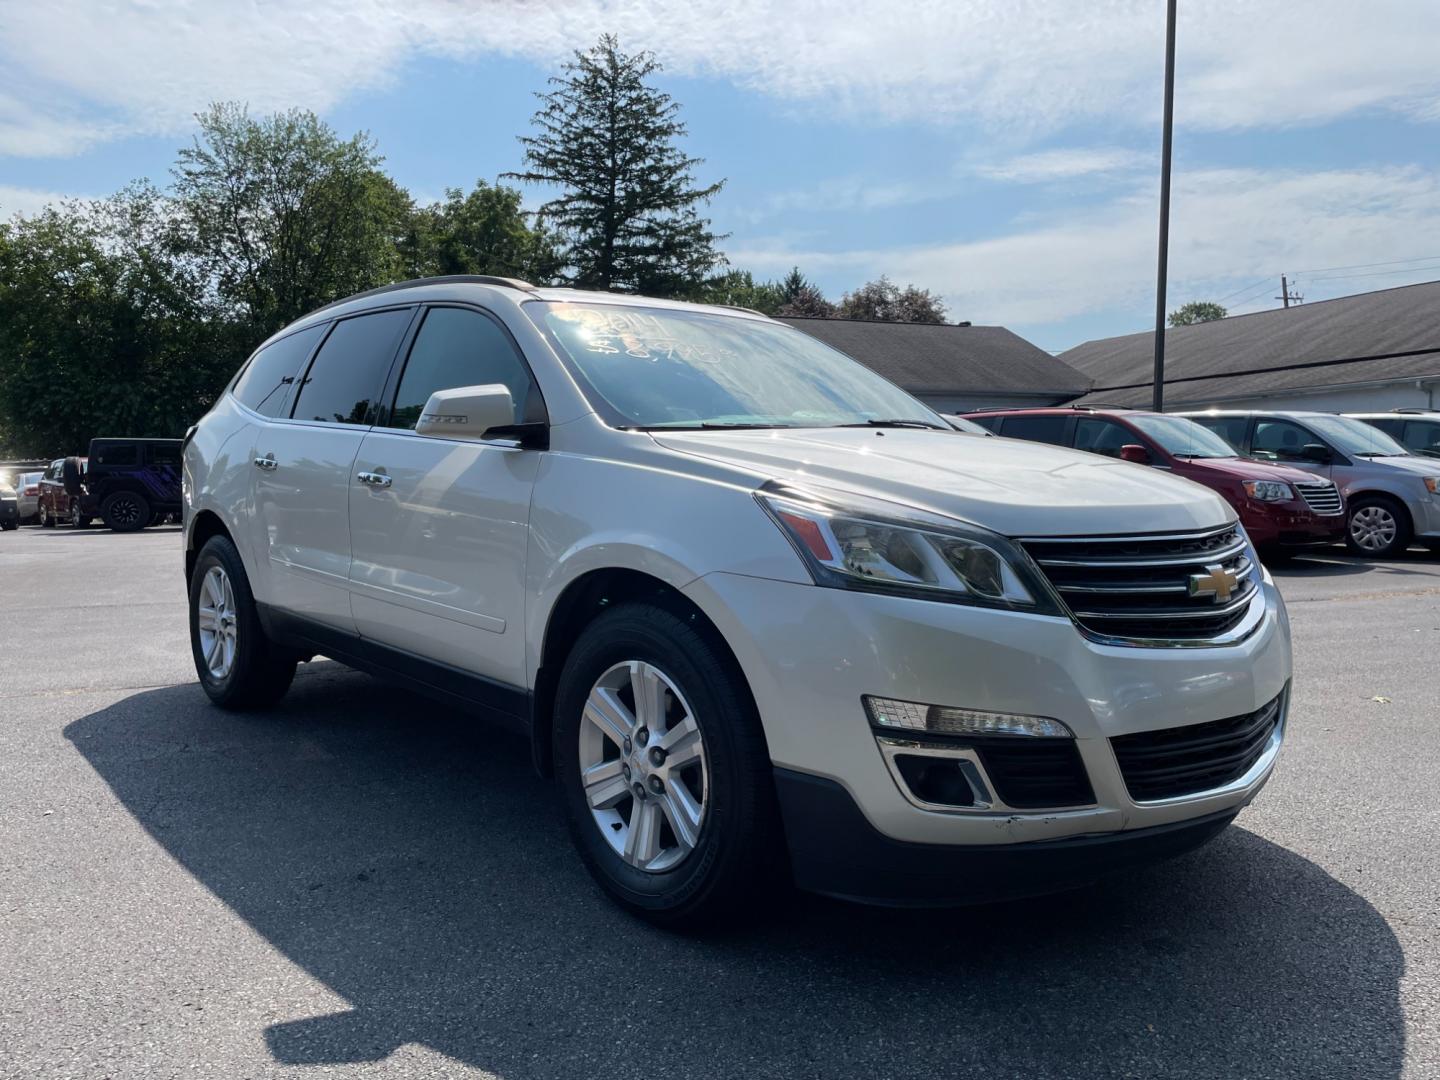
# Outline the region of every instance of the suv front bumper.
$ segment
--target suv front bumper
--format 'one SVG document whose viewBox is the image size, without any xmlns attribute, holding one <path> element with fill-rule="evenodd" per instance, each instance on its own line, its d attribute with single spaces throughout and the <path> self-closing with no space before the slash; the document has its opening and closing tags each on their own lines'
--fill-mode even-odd
<svg viewBox="0 0 1440 1080">
<path fill-rule="evenodd" d="M 1232 646 L 1159 648 L 1107 645 L 1088 640 L 1069 619 L 830 589 L 730 574 L 709 574 L 685 590 L 713 618 L 735 652 L 755 697 L 778 775 L 799 774 L 823 783 L 833 804 L 836 791 L 856 810 L 853 816 L 836 809 L 833 830 L 843 846 L 862 820 L 887 851 L 890 843 L 918 845 L 944 860 L 943 848 L 995 847 L 1117 834 L 1230 817 L 1255 796 L 1270 775 L 1285 723 L 1283 712 L 1272 745 L 1245 775 L 1212 790 L 1152 801 L 1132 800 L 1109 740 L 1119 736 L 1206 723 L 1255 712 L 1284 693 L 1292 672 L 1288 622 L 1281 599 L 1268 575 L 1263 580 L 1265 612 L 1254 633 Z M 1091 805 L 1032 811 L 922 808 L 907 798 L 891 773 L 861 702 L 864 694 L 969 709 L 1052 717 L 1069 726 L 1095 796 Z M 802 808 L 818 798 L 787 796 L 780 782 L 792 848 L 815 845 Z"/>
</svg>

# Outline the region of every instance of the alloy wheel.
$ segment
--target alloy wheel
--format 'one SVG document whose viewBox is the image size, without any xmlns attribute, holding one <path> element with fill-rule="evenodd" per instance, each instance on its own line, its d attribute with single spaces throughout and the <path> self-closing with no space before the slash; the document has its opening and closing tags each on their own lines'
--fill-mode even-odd
<svg viewBox="0 0 1440 1080">
<path fill-rule="evenodd" d="M 127 496 L 121 496 L 114 499 L 110 505 L 110 514 L 117 525 L 127 527 L 140 520 L 140 508 L 136 500 Z"/>
<path fill-rule="evenodd" d="M 207 669 L 212 677 L 221 680 L 227 678 L 234 666 L 237 642 L 237 623 L 234 596 L 229 577 L 220 566 L 211 566 L 203 579 L 197 610 L 197 624 L 202 655 Z"/>
<path fill-rule="evenodd" d="M 1399 526 L 1394 514 L 1382 505 L 1369 505 L 1361 508 L 1352 515 L 1350 523 L 1350 532 L 1355 543 L 1363 550 L 1370 552 L 1383 551 L 1393 544 L 1398 533 Z"/>
<path fill-rule="evenodd" d="M 596 681 L 586 700 L 579 732 L 579 765 L 586 800 L 600 834 L 627 865 L 655 874 L 678 866 L 697 846 L 704 826 L 709 799 L 709 780 L 703 737 L 691 709 L 674 681 L 652 664 L 633 660 L 614 665 Z"/>
</svg>

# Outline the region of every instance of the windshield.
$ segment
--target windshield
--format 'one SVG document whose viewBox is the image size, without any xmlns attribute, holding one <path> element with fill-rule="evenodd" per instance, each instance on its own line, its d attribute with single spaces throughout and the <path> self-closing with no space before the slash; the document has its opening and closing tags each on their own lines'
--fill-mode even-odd
<svg viewBox="0 0 1440 1080">
<path fill-rule="evenodd" d="M 1409 456 L 1409 451 L 1387 434 L 1361 421 L 1339 416 L 1313 416 L 1304 418 L 1304 422 L 1342 451 L 1357 456 Z"/>
<path fill-rule="evenodd" d="M 1128 413 L 1126 419 L 1156 441 L 1169 453 L 1177 457 L 1196 458 L 1226 458 L 1239 456 L 1236 449 L 1215 432 L 1187 418 L 1167 415 Z"/>
<path fill-rule="evenodd" d="M 936 413 L 857 362 L 793 328 L 749 318 L 696 311 L 576 302 L 526 303 L 526 314 L 550 335 L 596 410 L 614 426 L 648 428 L 758 427 L 829 427 L 894 421 L 950 430 Z"/>
</svg>

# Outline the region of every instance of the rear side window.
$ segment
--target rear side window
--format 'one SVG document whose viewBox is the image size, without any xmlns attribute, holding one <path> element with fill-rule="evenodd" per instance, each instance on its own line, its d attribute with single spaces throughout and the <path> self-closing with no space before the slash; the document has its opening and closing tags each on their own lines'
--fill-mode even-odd
<svg viewBox="0 0 1440 1080">
<path fill-rule="evenodd" d="M 1242 448 L 1248 419 L 1244 416 L 1214 416 L 1196 415 L 1189 417 L 1197 423 L 1217 433 L 1234 447 Z"/>
<path fill-rule="evenodd" d="M 1440 423 L 1432 421 L 1412 421 L 1405 423 L 1403 442 L 1406 447 L 1414 453 L 1440 458 Z"/>
<path fill-rule="evenodd" d="M 179 465 L 181 461 L 181 454 L 178 446 L 173 446 L 168 445 L 157 445 L 149 447 L 147 456 L 150 464 L 159 465 Z"/>
<path fill-rule="evenodd" d="M 288 396 L 288 390 L 301 366 L 324 331 L 326 325 L 322 324 L 295 333 L 272 343 L 255 354 L 237 381 L 232 393 L 243 404 L 262 415 L 270 417 L 279 416 Z"/>
<path fill-rule="evenodd" d="M 413 310 L 408 308 L 358 316 L 338 322 L 316 355 L 301 384 L 292 417 L 298 420 L 364 425 L 372 423 L 381 390 L 397 347 L 412 317 Z"/>
<path fill-rule="evenodd" d="M 413 430 L 432 392 L 476 385 L 503 384 L 510 390 L 515 408 L 515 423 L 541 418 L 535 414 L 540 404 L 528 370 L 510 339 L 494 321 L 479 312 L 457 308 L 437 308 L 429 310 L 412 346 L 387 427 Z"/>
<path fill-rule="evenodd" d="M 1063 445 L 1065 441 L 1065 428 L 1068 418 L 1064 415 L 1016 415 L 1005 417 L 1001 432 L 1004 436 L 1059 445 Z"/>
<path fill-rule="evenodd" d="M 135 443 L 104 446 L 99 448 L 94 458 L 95 463 L 107 467 L 119 467 L 134 466 L 139 464 L 139 448 Z"/>
</svg>

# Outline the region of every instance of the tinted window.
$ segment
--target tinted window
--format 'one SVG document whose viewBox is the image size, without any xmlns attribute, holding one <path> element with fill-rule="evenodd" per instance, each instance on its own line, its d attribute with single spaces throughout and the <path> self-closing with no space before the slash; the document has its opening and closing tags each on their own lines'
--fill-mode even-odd
<svg viewBox="0 0 1440 1080">
<path fill-rule="evenodd" d="M 1050 415 L 1018 415 L 1005 417 L 1001 431 L 1004 436 L 1061 445 L 1064 443 L 1064 431 L 1068 417 L 1064 415 Z"/>
<path fill-rule="evenodd" d="M 1416 453 L 1440 458 L 1440 422 L 1411 420 L 1406 423 L 1404 431 L 1403 441 L 1406 448 Z"/>
<path fill-rule="evenodd" d="M 278 416 L 288 398 L 287 391 L 300 367 L 324 331 L 326 325 L 322 324 L 288 336 L 272 343 L 256 353 L 237 381 L 232 392 L 236 398 L 248 407 L 266 416 Z"/>
<path fill-rule="evenodd" d="M 510 390 L 515 407 L 515 422 L 540 418 L 526 409 L 533 392 L 530 374 L 508 337 L 493 320 L 475 311 L 456 308 L 436 308 L 429 311 L 410 351 L 388 426 L 413 430 L 432 392 L 476 385 L 503 384 Z M 537 394 L 534 406 L 539 406 Z"/>
<path fill-rule="evenodd" d="M 1249 417 L 1241 416 L 1202 416 L 1191 417 L 1196 423 L 1217 433 L 1231 445 L 1237 447 L 1242 446 Z"/>
<path fill-rule="evenodd" d="M 1400 418 L 1367 418 L 1362 421 L 1374 427 L 1395 438 L 1401 438 L 1403 422 Z"/>
<path fill-rule="evenodd" d="M 1285 420 L 1262 419 L 1257 421 L 1252 446 L 1252 454 L 1257 457 L 1286 461 L 1304 461 L 1303 447 L 1308 444 L 1314 444 L 1322 442 L 1318 437 L 1296 424 Z"/>
<path fill-rule="evenodd" d="M 181 461 L 181 455 L 179 447 L 167 444 L 163 445 L 155 445 L 148 448 L 148 460 L 150 464 L 165 465 L 179 465 Z"/>
<path fill-rule="evenodd" d="M 994 433 L 999 433 L 1001 421 L 1004 418 L 996 415 L 979 416 L 971 417 L 972 422 Z"/>
<path fill-rule="evenodd" d="M 371 424 L 377 400 L 398 344 L 412 316 L 412 309 L 401 309 L 354 317 L 338 322 L 320 349 L 303 379 L 292 415 L 295 419 L 354 424 Z"/>
<path fill-rule="evenodd" d="M 1074 448 L 1118 458 L 1122 447 L 1128 444 L 1140 444 L 1140 439 L 1119 424 L 1107 419 L 1091 417 L 1082 417 L 1077 419 L 1074 435 Z"/>
<path fill-rule="evenodd" d="M 108 445 L 99 448 L 94 460 L 97 464 L 109 467 L 133 466 L 139 464 L 139 447 L 135 444 Z"/>
</svg>

